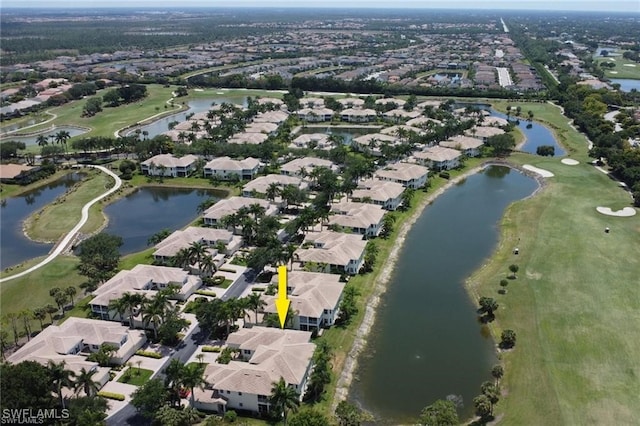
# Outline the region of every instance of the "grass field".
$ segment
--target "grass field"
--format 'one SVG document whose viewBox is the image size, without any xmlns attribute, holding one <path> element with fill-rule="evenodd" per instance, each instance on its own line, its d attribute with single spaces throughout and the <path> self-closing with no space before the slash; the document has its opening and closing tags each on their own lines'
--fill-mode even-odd
<svg viewBox="0 0 640 426">
<path fill-rule="evenodd" d="M 113 179 L 104 173 L 90 170 L 86 179 L 70 188 L 67 192 L 52 203 L 46 206 L 40 211 L 27 218 L 25 228 L 29 237 L 38 241 L 56 241 L 68 232 L 77 224 L 81 217 L 81 209 L 88 202 L 104 192 L 115 183 Z M 84 233 L 90 233 L 96 231 L 103 224 L 105 219 L 100 207 L 91 210 L 88 221 L 80 231 Z"/>
<path fill-rule="evenodd" d="M 47 265 L 23 277 L 2 283 L 0 287 L 0 311 L 3 316 L 10 312 L 19 312 L 25 309 L 34 309 L 42 307 L 48 304 L 56 305 L 54 300 L 49 294 L 49 290 L 55 287 L 64 288 L 74 286 L 77 290 L 76 298 L 83 292 L 78 286 L 87 279 L 78 274 L 76 268 L 79 263 L 78 257 L 70 256 L 59 256 Z M 41 261 L 42 257 L 31 260 L 12 270 L 12 274 L 26 269 Z M 31 323 L 34 331 L 39 329 L 39 322 L 33 319 Z M 50 322 L 48 316 L 45 325 Z M 22 323 L 19 328 L 22 330 Z"/>
<path fill-rule="evenodd" d="M 558 158 L 545 158 L 524 154 L 512 155 L 511 162 L 522 164 L 526 163 L 552 171 L 555 175 L 535 197 L 512 204 L 502 220 L 500 247 L 490 261 L 468 280 L 471 297 L 494 296 L 500 304 L 492 330 L 495 337 L 509 327 L 517 332 L 516 349 L 502 355 L 506 372 L 502 387 L 507 395 L 495 409 L 503 424 L 633 424 L 640 416 L 638 369 L 640 358 L 638 277 L 640 273 L 640 216 L 621 218 L 605 216 L 594 211 L 596 206 L 609 206 L 615 210 L 632 204 L 630 196 L 605 175 L 588 164 L 584 139 L 561 124 L 567 120 L 542 105 L 533 111 L 548 124 L 558 125 L 574 158 L 582 163 L 576 166 L 563 165 Z M 499 281 L 506 277 L 510 263 L 519 263 L 520 271 L 516 280 L 510 282 L 507 295 L 498 295 Z M 518 245 L 521 254 L 515 256 L 511 251 Z M 605 227 L 611 227 L 611 234 L 604 233 Z"/>
<path fill-rule="evenodd" d="M 593 60 L 599 64 L 606 62 L 614 63 L 615 67 L 613 68 L 603 67 L 605 77 L 610 78 L 636 79 L 640 79 L 640 64 L 626 59 L 621 56 L 607 57 L 603 58 L 599 57 Z"/>
<path fill-rule="evenodd" d="M 141 386 L 148 381 L 153 373 L 153 371 L 151 370 L 135 367 L 129 367 L 120 377 L 117 381 L 121 383 L 125 383 L 137 386 Z"/>
</svg>

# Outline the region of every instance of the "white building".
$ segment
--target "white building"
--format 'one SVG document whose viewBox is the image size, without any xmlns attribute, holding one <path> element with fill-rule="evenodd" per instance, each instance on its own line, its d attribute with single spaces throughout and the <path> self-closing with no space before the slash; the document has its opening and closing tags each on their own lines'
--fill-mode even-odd
<svg viewBox="0 0 640 426">
<path fill-rule="evenodd" d="M 405 189 L 402 184 L 390 181 L 385 181 L 377 179 L 362 180 L 358 184 L 358 188 L 353 191 L 351 197 L 353 201 L 366 202 L 370 202 L 387 210 L 394 211 L 399 207 L 402 201 L 402 194 Z"/>
<path fill-rule="evenodd" d="M 229 198 L 218 201 L 204 212 L 203 217 L 205 225 L 216 227 L 222 227 L 221 219 L 235 213 L 242 208 L 249 208 L 252 204 L 257 204 L 264 208 L 266 216 L 275 216 L 278 212 L 278 207 L 265 199 L 233 196 Z"/>
<path fill-rule="evenodd" d="M 480 149 L 484 143 L 480 139 L 464 136 L 459 135 L 450 138 L 446 141 L 440 142 L 441 146 L 458 150 L 468 157 L 475 157 L 480 155 Z"/>
<path fill-rule="evenodd" d="M 374 237 L 378 236 L 382 227 L 383 218 L 386 212 L 379 206 L 371 204 L 355 202 L 342 202 L 331 205 L 331 212 L 335 213 L 329 217 L 329 225 L 336 225 L 349 230 L 354 234 L 363 235 L 367 237 Z"/>
<path fill-rule="evenodd" d="M 427 180 L 428 168 L 419 165 L 407 163 L 396 163 L 388 165 L 374 173 L 375 177 L 381 180 L 389 181 L 399 183 L 408 188 L 417 189 L 423 187 Z"/>
<path fill-rule="evenodd" d="M 284 187 L 288 185 L 292 185 L 300 189 L 308 189 L 308 184 L 301 179 L 297 177 L 273 174 L 269 174 L 269 175 L 257 177 L 248 183 L 244 185 L 242 192 L 243 197 L 252 197 L 256 194 L 261 196 L 265 196 L 268 188 L 271 184 L 275 184 L 282 189 Z"/>
<path fill-rule="evenodd" d="M 240 160 L 234 160 L 227 156 L 213 159 L 204 165 L 204 177 L 216 177 L 223 180 L 231 180 L 235 179 L 242 180 L 249 180 L 254 178 L 260 170 L 260 160 L 250 157 Z"/>
<path fill-rule="evenodd" d="M 141 163 L 141 170 L 143 174 L 154 176 L 177 177 L 186 177 L 194 171 L 199 157 L 190 154 L 182 157 L 176 157 L 171 154 L 159 154 Z"/>
<path fill-rule="evenodd" d="M 363 240 L 361 235 L 355 235 L 324 230 L 318 233 L 311 232 L 306 235 L 303 246 L 295 251 L 294 256 L 295 261 L 299 262 L 300 269 L 307 264 L 312 262 L 317 272 L 323 272 L 340 274 L 345 273 L 354 275 L 358 273 L 363 264 L 365 249 L 367 242 Z M 313 247 L 305 248 L 306 243 L 311 243 Z"/>
<path fill-rule="evenodd" d="M 423 149 L 425 150 L 415 152 L 414 156 L 419 163 L 435 170 L 447 170 L 455 168 L 460 165 L 460 159 L 462 155 L 460 151 L 442 146 L 434 146 Z"/>
<path fill-rule="evenodd" d="M 286 163 L 281 166 L 281 174 L 288 176 L 302 177 L 303 178 L 317 167 L 324 167 L 336 171 L 337 167 L 332 161 L 314 157 L 304 157 L 292 160 Z"/>
</svg>

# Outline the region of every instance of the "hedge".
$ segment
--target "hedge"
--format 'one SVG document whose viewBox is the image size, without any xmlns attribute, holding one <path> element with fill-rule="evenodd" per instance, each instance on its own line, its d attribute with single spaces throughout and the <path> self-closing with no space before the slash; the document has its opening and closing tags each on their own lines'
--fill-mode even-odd
<svg viewBox="0 0 640 426">
<path fill-rule="evenodd" d="M 160 354 L 156 352 L 150 351 L 138 350 L 137 352 L 136 350 L 136 355 L 157 359 L 161 359 L 163 356 Z"/>
<path fill-rule="evenodd" d="M 209 296 L 214 297 L 216 297 L 216 293 L 212 291 L 201 290 L 197 290 L 195 293 L 199 295 Z"/>
<path fill-rule="evenodd" d="M 217 353 L 221 352 L 221 348 L 219 347 L 207 346 L 203 346 L 202 348 L 202 352 L 213 352 Z"/>
<path fill-rule="evenodd" d="M 126 397 L 122 394 L 111 392 L 104 391 L 100 391 L 96 394 L 99 396 L 106 398 L 120 401 L 124 401 Z"/>
</svg>

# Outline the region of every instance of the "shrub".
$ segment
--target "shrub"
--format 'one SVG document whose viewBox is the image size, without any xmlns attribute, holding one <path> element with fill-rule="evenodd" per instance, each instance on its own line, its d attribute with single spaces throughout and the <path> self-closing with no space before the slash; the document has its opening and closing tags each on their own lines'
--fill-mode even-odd
<svg viewBox="0 0 640 426">
<path fill-rule="evenodd" d="M 439 175 L 441 178 L 448 179 L 450 178 L 450 173 L 447 171 L 443 171 L 439 173 Z"/>
<path fill-rule="evenodd" d="M 224 418 L 225 422 L 232 423 L 234 423 L 237 419 L 237 413 L 233 410 L 229 410 L 224 414 Z"/>
<path fill-rule="evenodd" d="M 213 284 L 214 285 L 218 285 L 222 284 L 225 280 L 225 277 L 220 275 L 216 275 L 218 276 L 214 276 L 212 280 Z"/>
<path fill-rule="evenodd" d="M 256 292 L 264 292 L 266 289 L 263 287 L 253 287 L 251 290 L 251 291 Z"/>
<path fill-rule="evenodd" d="M 97 395 L 105 398 L 110 399 L 121 401 L 125 401 L 125 396 L 122 394 L 112 392 L 102 391 L 98 391 Z"/>
<path fill-rule="evenodd" d="M 210 352 L 217 353 L 221 352 L 221 347 L 207 346 L 203 346 L 201 350 L 203 352 L 212 353 Z"/>
<path fill-rule="evenodd" d="M 542 146 L 538 146 L 536 150 L 536 154 L 542 156 L 554 156 L 555 154 L 555 147 L 551 145 L 540 145 Z"/>
<path fill-rule="evenodd" d="M 207 296 L 216 297 L 216 293 L 212 291 L 201 290 L 197 290 L 195 293 L 199 295 Z"/>
<path fill-rule="evenodd" d="M 516 340 L 516 334 L 513 330 L 507 329 L 501 333 L 501 340 L 500 344 L 501 348 L 506 349 L 513 348 L 511 347 L 515 346 Z"/>
<path fill-rule="evenodd" d="M 138 350 L 137 352 L 136 350 L 136 355 L 157 359 L 161 359 L 162 357 L 162 355 L 156 352 L 150 351 Z"/>
</svg>

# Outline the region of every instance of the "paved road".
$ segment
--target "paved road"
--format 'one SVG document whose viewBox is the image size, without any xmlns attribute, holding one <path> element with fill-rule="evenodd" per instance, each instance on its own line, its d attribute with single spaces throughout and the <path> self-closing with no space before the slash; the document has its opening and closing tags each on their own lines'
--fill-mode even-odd
<svg viewBox="0 0 640 426">
<path fill-rule="evenodd" d="M 186 363 L 197 349 L 198 345 L 203 343 L 205 338 L 201 331 L 199 326 L 195 326 L 190 338 L 184 343 L 182 347 L 173 353 L 167 360 L 164 366 L 154 378 L 164 379 L 164 369 L 172 359 L 178 359 L 181 363 Z M 128 425 L 135 426 L 148 425 L 149 421 L 138 415 L 136 409 L 129 403 L 106 420 L 108 426 L 113 426 Z"/>
<path fill-rule="evenodd" d="M 233 285 L 228 288 L 225 292 L 220 298 L 221 300 L 225 301 L 232 298 L 239 298 L 245 290 L 250 283 L 252 283 L 256 276 L 257 275 L 253 269 L 247 269 L 243 275 L 239 277 Z"/>
<path fill-rule="evenodd" d="M 61 254 L 88 220 L 89 212 L 90 207 L 97 202 L 102 199 L 118 190 L 121 187 L 122 183 L 121 179 L 113 172 L 102 166 L 92 165 L 88 165 L 87 167 L 97 168 L 115 179 L 115 185 L 109 190 L 85 204 L 82 208 L 80 221 L 76 225 L 57 245 L 55 248 L 44 260 L 22 272 L 0 279 L 0 283 L 18 278 L 26 275 L 36 270 L 49 263 Z"/>
</svg>

